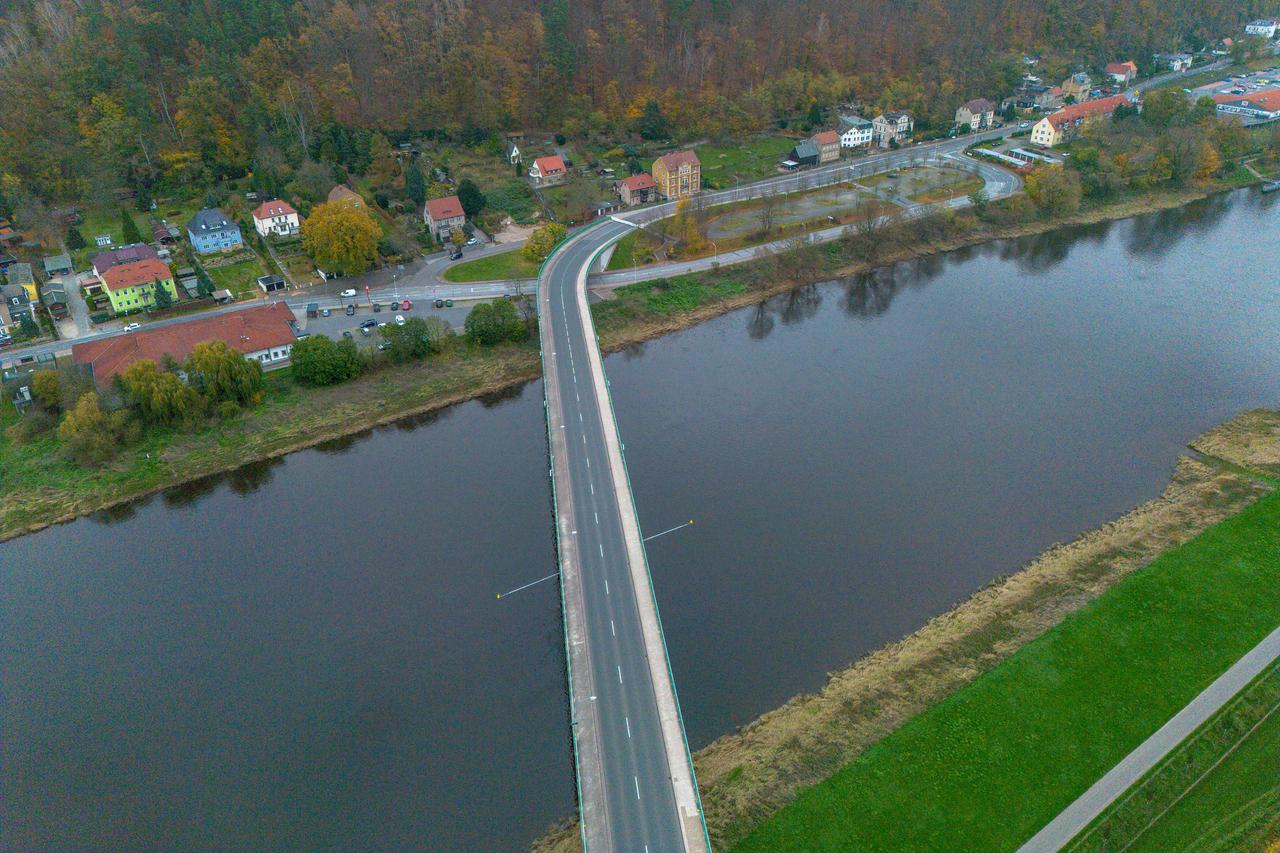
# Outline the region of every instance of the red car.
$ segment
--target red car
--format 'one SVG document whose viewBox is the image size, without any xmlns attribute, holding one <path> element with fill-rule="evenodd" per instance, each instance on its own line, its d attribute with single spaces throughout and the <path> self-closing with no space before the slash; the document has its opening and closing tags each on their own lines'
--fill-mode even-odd
<svg viewBox="0 0 1280 853">
<path fill-rule="evenodd" d="M 407 311 L 412 310 L 413 306 L 412 301 L 405 299 L 402 304 L 402 310 Z"/>
</svg>

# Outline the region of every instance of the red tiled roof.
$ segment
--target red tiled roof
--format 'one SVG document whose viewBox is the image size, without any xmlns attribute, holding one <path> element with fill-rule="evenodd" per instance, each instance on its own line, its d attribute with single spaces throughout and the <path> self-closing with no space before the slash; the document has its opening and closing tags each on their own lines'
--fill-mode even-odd
<svg viewBox="0 0 1280 853">
<path fill-rule="evenodd" d="M 364 200 L 360 195 L 344 185 L 336 185 L 329 193 L 327 197 L 327 202 L 344 201 L 351 201 L 363 206 L 365 204 Z"/>
<path fill-rule="evenodd" d="M 566 172 L 566 167 L 562 157 L 555 155 L 535 159 L 534 163 L 541 175 L 546 175 Z"/>
<path fill-rule="evenodd" d="M 1131 61 L 1115 62 L 1107 64 L 1104 69 L 1107 74 L 1115 74 L 1124 75 L 1127 73 L 1137 74 L 1137 66 Z"/>
<path fill-rule="evenodd" d="M 835 131 L 823 131 L 815 134 L 812 138 L 815 143 L 819 145 L 825 145 L 838 144 L 840 140 L 839 134 Z"/>
<path fill-rule="evenodd" d="M 1108 97 L 1069 105 L 1047 117 L 1048 121 L 1056 127 L 1091 116 L 1108 115 L 1120 106 L 1130 104 L 1129 100 L 1123 95 L 1116 95 Z"/>
<path fill-rule="evenodd" d="M 698 165 L 699 161 L 694 151 L 690 150 L 686 150 L 669 153 L 658 158 L 658 162 L 664 163 L 668 170 L 675 171 L 683 164 Z"/>
<path fill-rule="evenodd" d="M 433 222 L 464 216 L 464 211 L 457 195 L 442 198 L 427 200 L 427 207 L 428 215 Z"/>
<path fill-rule="evenodd" d="M 149 283 L 159 280 L 167 280 L 173 277 L 168 265 L 155 258 L 146 258 L 136 261 L 112 266 L 102 274 L 102 278 L 108 289 L 114 291 Z"/>
<path fill-rule="evenodd" d="M 296 215 L 297 211 L 289 204 L 282 200 L 274 199 L 265 202 L 258 206 L 252 213 L 253 218 L 257 220 L 265 220 L 274 217 L 281 216 Z"/>
<path fill-rule="evenodd" d="M 630 192 L 635 192 L 656 187 L 656 183 L 649 173 L 639 173 L 622 180 L 621 183 L 626 186 Z"/>
<path fill-rule="evenodd" d="M 1280 89 L 1273 89 L 1242 95 L 1220 94 L 1213 96 L 1213 100 L 1219 104 L 1247 103 L 1251 106 L 1271 112 L 1280 110 Z"/>
<path fill-rule="evenodd" d="M 165 353 L 180 361 L 184 360 L 198 343 L 218 339 L 242 353 L 254 352 L 294 342 L 297 337 L 293 327 L 294 315 L 284 302 L 274 302 L 266 305 L 215 315 L 84 343 L 73 344 L 73 360 L 80 365 L 91 365 L 94 380 L 101 388 L 109 385 L 111 378 L 139 360 L 147 359 L 160 363 Z"/>
</svg>

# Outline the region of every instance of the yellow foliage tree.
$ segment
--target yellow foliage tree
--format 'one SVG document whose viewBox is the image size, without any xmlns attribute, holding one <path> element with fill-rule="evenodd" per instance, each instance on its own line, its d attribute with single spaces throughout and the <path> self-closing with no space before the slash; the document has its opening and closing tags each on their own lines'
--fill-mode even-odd
<svg viewBox="0 0 1280 853">
<path fill-rule="evenodd" d="M 304 248 L 321 269 L 346 275 L 356 274 L 367 270 L 376 258 L 378 244 L 382 237 L 382 229 L 363 206 L 338 203 L 326 203 L 316 207 L 302 225 L 302 241 Z"/>
</svg>

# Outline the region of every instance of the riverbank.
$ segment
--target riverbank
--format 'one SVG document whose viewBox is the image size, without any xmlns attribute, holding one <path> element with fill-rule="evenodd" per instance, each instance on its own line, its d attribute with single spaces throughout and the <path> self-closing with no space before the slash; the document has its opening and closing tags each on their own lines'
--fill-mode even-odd
<svg viewBox="0 0 1280 853">
<path fill-rule="evenodd" d="M 993 742 L 972 719 L 945 714 L 982 706 L 969 686 L 1066 621 L 1078 632 L 1082 620 L 1069 620 L 1131 576 L 1156 589 L 1167 588 L 1163 577 L 1143 578 L 1143 569 L 1167 554 L 1193 602 L 1213 588 L 1230 597 L 1234 592 L 1200 570 L 1205 555 L 1175 552 L 1200 534 L 1240 514 L 1238 535 L 1251 536 L 1258 527 L 1242 514 L 1267 495 L 1272 516 L 1279 510 L 1271 470 L 1256 466 L 1280 454 L 1280 413 L 1255 410 L 1197 438 L 1191 447 L 1205 450 L 1178 459 L 1171 482 L 1160 497 L 1067 544 L 1051 548 L 1020 571 L 989 586 L 909 636 L 832 675 L 820 693 L 800 696 L 698 752 L 694 761 L 714 847 L 725 850 L 749 838 L 744 849 L 817 849 L 864 846 L 890 837 L 857 835 L 880 818 L 901 828 L 900 847 L 971 847 L 976 837 L 925 836 L 948 823 L 965 796 L 1005 763 L 1030 761 L 1007 741 Z M 1128 625 L 1116 653 L 1137 637 L 1152 643 L 1170 635 L 1169 624 L 1154 632 L 1143 621 L 1176 620 L 1187 612 L 1174 606 L 1143 617 L 1151 589 L 1127 596 L 1105 626 Z M 1169 694 L 1158 708 L 1130 709 L 1124 735 L 1137 737 L 1148 722 L 1158 727 L 1166 705 L 1176 709 L 1182 697 Z M 578 835 L 569 824 L 534 843 L 538 851 L 576 849 Z M 1056 727 L 1064 714 L 993 714 L 987 719 Z M 1027 671 L 1033 679 L 1081 655 L 1048 653 Z M 1056 799 L 1071 800 L 1071 791 L 1048 791 L 1042 814 L 1020 815 L 1030 822 L 1053 816 Z M 967 821 L 956 832 L 986 833 L 1006 823 L 1000 819 Z M 943 767 L 916 767 L 921 762 L 965 763 L 975 761 L 972 775 L 947 773 Z M 1072 699 L 1086 721 L 1095 702 Z M 1210 549 L 1214 555 L 1240 544 L 1229 538 Z M 822 834 L 831 823 L 841 823 L 841 840 Z M 1108 746 L 1121 756 L 1129 746 L 1122 736 Z M 1007 678 L 981 681 L 986 690 L 1009 683 Z M 1181 654 L 1195 659 L 1197 644 L 1190 643 Z M 859 790 L 857 809 L 843 800 Z M 989 804 L 997 810 L 1008 800 L 995 796 Z M 1228 660 L 1232 650 L 1215 648 L 1214 654 Z M 1080 781 L 1064 770 L 1066 788 Z M 1094 754 L 1094 763 L 1105 764 L 1111 756 Z M 1195 678 L 1171 691 L 1193 689 Z M 833 804 L 847 818 L 832 820 Z M 1194 636 L 1196 626 L 1184 625 L 1181 632 Z M 863 755 L 874 765 L 854 767 Z M 1071 770 L 1087 777 L 1093 767 Z M 1198 662 L 1209 671 L 1220 662 Z"/>
<path fill-rule="evenodd" d="M 157 430 L 102 469 L 84 469 L 63 458 L 55 435 L 20 446 L 6 435 L 0 441 L 0 541 L 199 478 L 359 432 L 404 417 L 418 415 L 516 386 L 538 377 L 536 347 L 469 352 L 376 372 L 332 389 L 308 390 L 295 387 L 284 372 L 273 374 L 267 401 L 234 421 L 188 434 Z M 851 236 L 838 240 L 662 283 L 648 283 L 617 289 L 611 299 L 593 306 L 603 350 L 610 352 L 696 324 L 798 287 L 919 257 L 997 240 L 1047 232 L 1062 227 L 1112 220 L 1177 207 L 1224 189 L 1218 185 L 1130 198 L 1086 210 L 1066 219 L 1001 225 L 980 221 L 970 212 L 937 215 Z M 17 420 L 12 415 L 0 427 Z"/>
</svg>

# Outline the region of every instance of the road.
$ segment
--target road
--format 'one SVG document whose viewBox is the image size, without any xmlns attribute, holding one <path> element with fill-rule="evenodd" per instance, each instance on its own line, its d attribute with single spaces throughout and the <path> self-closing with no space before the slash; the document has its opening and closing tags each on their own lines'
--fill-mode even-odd
<svg viewBox="0 0 1280 853">
<path fill-rule="evenodd" d="M 1068 844 L 1111 804 L 1228 702 L 1257 676 L 1280 657 L 1280 628 L 1277 628 L 1234 664 L 1164 725 L 1122 760 L 1040 831 L 1018 849 L 1018 853 L 1054 853 Z"/>
<path fill-rule="evenodd" d="M 540 323 L 569 666 L 573 727 L 584 847 L 589 851 L 664 851 L 709 849 L 639 530 L 585 293 L 586 269 L 599 248 L 627 233 L 628 225 L 606 221 L 568 241 L 547 263 L 539 290 Z"/>
</svg>

